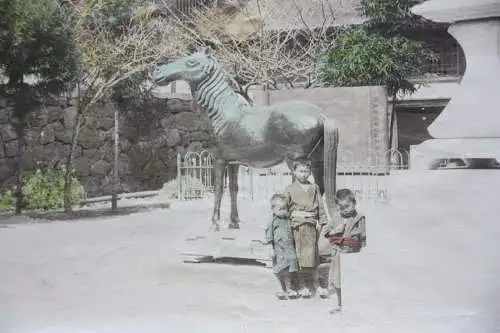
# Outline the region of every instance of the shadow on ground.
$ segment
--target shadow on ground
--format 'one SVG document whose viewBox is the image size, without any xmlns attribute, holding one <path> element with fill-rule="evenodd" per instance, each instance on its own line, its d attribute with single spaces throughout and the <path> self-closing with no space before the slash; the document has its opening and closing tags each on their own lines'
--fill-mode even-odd
<svg viewBox="0 0 500 333">
<path fill-rule="evenodd" d="M 88 219 L 93 219 L 102 217 L 123 216 L 158 209 L 166 209 L 170 208 L 170 203 L 155 203 L 153 204 L 148 204 L 131 206 L 119 207 L 114 211 L 107 207 L 94 209 L 80 209 L 72 212 L 50 211 L 39 211 L 25 212 L 21 215 L 16 215 L 13 213 L 7 213 L 0 215 L 0 227 L 6 227 L 6 225 L 29 223 L 41 223 L 55 221 L 70 220 L 74 221 Z"/>
</svg>

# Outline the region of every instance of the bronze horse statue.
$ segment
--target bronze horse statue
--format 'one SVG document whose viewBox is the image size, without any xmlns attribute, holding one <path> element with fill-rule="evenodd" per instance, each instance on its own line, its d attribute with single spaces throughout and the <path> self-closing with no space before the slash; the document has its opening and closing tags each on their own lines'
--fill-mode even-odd
<svg viewBox="0 0 500 333">
<path fill-rule="evenodd" d="M 326 117 L 320 108 L 310 103 L 295 101 L 283 102 L 268 106 L 252 106 L 229 86 L 227 74 L 219 65 L 208 47 L 203 50 L 157 67 L 152 74 L 152 80 L 158 85 L 164 85 L 177 80 L 184 80 L 189 83 L 195 100 L 200 109 L 205 111 L 212 124 L 216 140 L 214 172 L 215 172 L 215 194 L 212 224 L 215 230 L 219 230 L 221 202 L 223 191 L 226 167 L 230 194 L 231 207 L 229 228 L 239 228 L 239 218 L 237 206 L 238 180 L 238 172 L 239 164 L 257 168 L 268 168 L 286 161 L 290 168 L 295 159 L 309 159 L 312 164 L 312 174 L 326 200 L 328 213 L 333 216 L 333 201 L 336 188 L 335 184 L 338 141 L 338 130 L 333 120 Z"/>
</svg>

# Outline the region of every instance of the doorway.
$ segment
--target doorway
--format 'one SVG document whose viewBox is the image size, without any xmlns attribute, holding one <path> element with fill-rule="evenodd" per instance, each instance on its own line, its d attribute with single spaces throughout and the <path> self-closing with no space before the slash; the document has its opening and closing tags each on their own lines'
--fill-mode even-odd
<svg viewBox="0 0 500 333">
<path fill-rule="evenodd" d="M 427 131 L 428 126 L 436 119 L 443 110 L 447 102 L 443 105 L 406 105 L 399 105 L 396 107 L 397 127 L 397 142 L 394 144 L 402 155 L 403 161 L 403 165 L 409 165 L 409 154 L 411 145 L 417 145 L 429 139 L 433 138 Z"/>
</svg>

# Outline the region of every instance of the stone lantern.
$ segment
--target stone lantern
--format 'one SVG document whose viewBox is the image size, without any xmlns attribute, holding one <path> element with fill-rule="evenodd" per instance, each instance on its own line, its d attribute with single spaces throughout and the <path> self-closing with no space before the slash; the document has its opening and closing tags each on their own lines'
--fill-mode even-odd
<svg viewBox="0 0 500 333">
<path fill-rule="evenodd" d="M 448 158 L 479 159 L 500 159 L 500 0 L 429 0 L 412 8 L 413 13 L 433 21 L 451 23 L 448 31 L 460 44 L 464 51 L 466 59 L 466 70 L 461 82 L 452 95 L 450 101 L 444 110 L 428 128 L 429 134 L 435 138 L 410 148 L 412 169 L 430 169 L 436 166 L 436 161 Z"/>
</svg>

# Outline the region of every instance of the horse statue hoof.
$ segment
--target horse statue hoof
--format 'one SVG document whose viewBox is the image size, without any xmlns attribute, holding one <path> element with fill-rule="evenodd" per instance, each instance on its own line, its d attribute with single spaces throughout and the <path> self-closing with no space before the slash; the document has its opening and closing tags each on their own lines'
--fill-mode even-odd
<svg viewBox="0 0 500 333">
<path fill-rule="evenodd" d="M 240 229 L 239 223 L 233 223 L 235 222 L 229 224 L 229 229 Z"/>
</svg>

